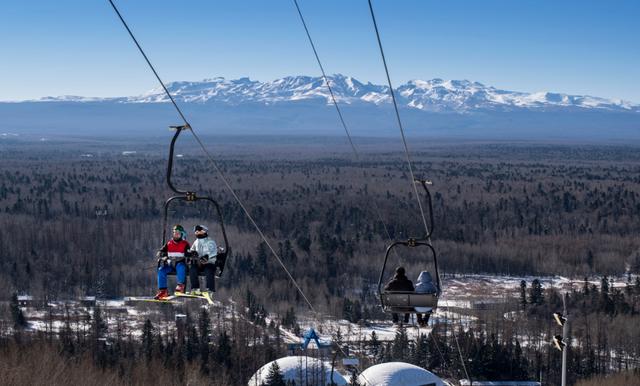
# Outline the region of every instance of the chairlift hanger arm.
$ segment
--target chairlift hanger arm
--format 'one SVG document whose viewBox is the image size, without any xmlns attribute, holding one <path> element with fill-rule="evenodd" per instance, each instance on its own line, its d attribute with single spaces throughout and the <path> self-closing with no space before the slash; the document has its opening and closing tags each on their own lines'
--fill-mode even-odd
<svg viewBox="0 0 640 386">
<path fill-rule="evenodd" d="M 173 167 L 174 157 L 174 151 L 176 140 L 183 130 L 187 130 L 191 128 L 187 123 L 186 125 L 170 126 L 171 129 L 175 130 L 175 133 L 171 141 L 170 147 L 166 178 L 167 183 L 171 190 L 178 194 L 187 194 L 190 192 L 177 189 L 173 184 L 171 180 Z"/>
<path fill-rule="evenodd" d="M 425 240 L 429 239 L 433 233 L 434 229 L 434 221 L 433 210 L 432 199 L 431 194 L 427 186 L 432 184 L 432 181 L 418 179 L 416 178 L 413 183 L 420 183 L 423 187 L 426 193 L 429 213 L 429 227 L 428 231 L 423 238 Z"/>
<path fill-rule="evenodd" d="M 167 241 L 167 237 L 168 217 L 168 210 L 171 202 L 175 201 L 176 200 L 182 200 L 187 201 L 185 196 L 180 195 L 182 196 L 173 196 L 166 200 L 164 206 L 163 226 L 162 229 L 162 245 L 165 245 Z"/>
</svg>

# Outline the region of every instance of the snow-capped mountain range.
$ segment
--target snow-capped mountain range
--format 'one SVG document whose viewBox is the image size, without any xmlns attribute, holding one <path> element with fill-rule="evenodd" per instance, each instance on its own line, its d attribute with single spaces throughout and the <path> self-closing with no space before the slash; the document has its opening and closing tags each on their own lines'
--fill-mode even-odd
<svg viewBox="0 0 640 386">
<path fill-rule="evenodd" d="M 401 85 L 394 90 L 402 112 L 402 121 L 410 135 L 455 138 L 544 139 L 555 138 L 589 140 L 640 140 L 640 105 L 619 100 L 547 92 L 529 93 L 502 90 L 471 81 L 433 79 L 428 81 L 414 80 Z M 318 135 L 335 136 L 344 135 L 344 131 L 336 116 L 328 89 L 322 77 L 290 76 L 268 82 L 257 81 L 246 78 L 232 80 L 217 78 L 194 82 L 182 81 L 169 83 L 167 87 L 194 125 L 211 133 L 241 135 Z M 176 116 L 162 88 L 157 88 L 137 96 L 109 98 L 67 96 L 42 98 L 28 101 L 0 103 L 0 132 L 29 133 L 42 136 L 53 132 L 74 135 L 158 135 L 158 129 L 176 123 Z M 397 134 L 388 87 L 359 81 L 349 76 L 333 75 L 328 79 L 353 136 L 392 136 Z"/>
<path fill-rule="evenodd" d="M 530 93 L 502 90 L 476 82 L 465 80 L 451 80 L 433 79 L 428 81 L 414 80 L 399 86 L 395 91 L 398 102 L 403 107 L 431 112 L 453 112 L 464 113 L 476 111 L 507 111 L 530 110 L 542 111 L 575 110 L 593 110 L 617 112 L 640 112 L 640 105 L 621 100 L 606 99 L 598 97 L 547 92 Z M 308 102 L 331 103 L 329 91 L 322 77 L 298 76 L 290 76 L 268 82 L 255 81 L 245 78 L 230 80 L 221 77 L 192 82 L 188 81 L 178 81 L 167 84 L 168 89 L 176 100 L 185 103 L 215 103 L 233 106 L 248 104 L 270 105 L 291 102 Z M 340 104 L 373 106 L 389 104 L 391 100 L 387 86 L 363 83 L 352 77 L 337 74 L 328 77 L 336 99 Z M 114 98 L 103 98 L 68 96 L 40 98 L 37 102 L 105 102 L 128 103 L 161 103 L 169 101 L 162 88 L 158 87 L 138 96 Z"/>
</svg>

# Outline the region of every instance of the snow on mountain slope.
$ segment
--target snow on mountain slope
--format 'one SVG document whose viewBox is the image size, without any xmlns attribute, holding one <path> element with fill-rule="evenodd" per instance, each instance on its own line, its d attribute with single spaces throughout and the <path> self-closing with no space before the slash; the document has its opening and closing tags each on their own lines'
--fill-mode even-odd
<svg viewBox="0 0 640 386">
<path fill-rule="evenodd" d="M 400 105 L 424 111 L 462 113 L 481 110 L 497 111 L 576 109 L 621 112 L 640 112 L 640 105 L 620 100 L 614 100 L 597 97 L 546 92 L 529 93 L 503 90 L 466 80 L 451 80 L 433 79 L 428 81 L 420 80 L 412 80 L 398 87 L 395 91 Z M 167 87 L 175 99 L 184 103 L 217 103 L 229 105 L 235 105 L 255 103 L 265 105 L 288 102 L 304 101 L 322 103 L 332 103 L 329 91 L 322 77 L 298 76 L 290 76 L 267 82 L 254 81 L 248 78 L 230 80 L 220 77 L 195 82 L 181 81 L 168 83 Z M 352 77 L 337 74 L 329 77 L 329 81 L 337 101 L 346 104 L 380 105 L 391 103 L 391 98 L 387 86 L 363 83 Z M 98 98 L 67 96 L 42 98 L 37 101 L 43 102 L 56 101 L 138 103 L 156 103 L 169 102 L 162 88 L 158 87 L 138 96 L 119 98 Z"/>
</svg>

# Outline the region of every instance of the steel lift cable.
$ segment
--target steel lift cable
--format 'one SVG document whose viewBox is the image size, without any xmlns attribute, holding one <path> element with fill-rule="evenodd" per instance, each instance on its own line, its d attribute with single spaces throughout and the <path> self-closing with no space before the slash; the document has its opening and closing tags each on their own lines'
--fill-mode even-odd
<svg viewBox="0 0 640 386">
<path fill-rule="evenodd" d="M 407 162 L 411 177 L 412 185 L 418 206 L 419 207 L 426 234 L 429 234 L 429 229 L 423 207 L 418 194 L 417 187 L 415 183 L 416 179 L 413 170 L 412 162 L 405 135 L 396 100 L 395 95 L 390 77 L 389 72 L 376 21 L 374 11 L 372 5 L 371 0 L 368 0 L 368 2 L 375 31 L 381 56 L 384 66 L 389 88 L 389 90 L 392 100 L 394 106 L 395 114 L 400 131 L 406 156 Z"/>
<path fill-rule="evenodd" d="M 356 159 L 360 164 L 360 165 L 364 170 L 364 161 L 361 160 L 360 155 L 352 139 L 351 135 L 338 104 L 321 61 L 313 40 L 309 31 L 308 27 L 297 0 L 293 0 L 296 9 L 306 33 L 310 45 L 313 51 L 314 55 L 322 74 L 325 83 L 329 91 L 333 103 L 350 144 Z M 386 235 L 390 243 L 393 242 L 388 228 L 377 207 L 374 206 L 374 211 L 382 224 Z M 396 257 L 399 257 L 396 250 L 394 250 Z"/>
<path fill-rule="evenodd" d="M 314 55 L 322 74 L 323 78 L 328 89 L 333 103 L 335 107 L 342 125 L 348 138 L 355 156 L 356 160 L 360 161 L 361 165 L 364 170 L 364 164 L 355 146 L 345 121 L 336 100 L 320 58 L 301 10 L 297 0 L 293 0 L 295 6 L 303 26 L 310 45 L 313 51 Z M 379 220 L 383 226 L 388 239 L 392 242 L 391 236 L 385 223 L 378 209 L 374 207 L 374 210 Z M 446 365 L 443 355 L 434 338 L 437 350 L 442 358 L 444 364 Z M 429 229 L 426 225 L 426 221 L 424 217 L 424 213 L 422 212 L 423 220 L 426 230 L 428 236 L 429 232 Z M 394 249 L 394 253 L 398 257 L 398 252 Z M 405 140 L 405 149 L 407 149 Z M 428 237 L 429 242 L 430 244 L 430 237 Z M 422 211 L 422 207 L 420 205 L 421 211 Z M 414 183 L 414 189 L 416 189 Z"/>
<path fill-rule="evenodd" d="M 416 183 L 415 184 L 416 179 L 413 172 L 412 162 L 401 119 L 390 76 L 388 67 L 381 40 L 379 31 L 375 17 L 375 13 L 372 5 L 372 1 L 368 0 L 368 3 L 377 41 L 384 67 L 386 76 L 388 82 L 389 90 L 392 100 L 397 121 L 401 134 L 406 156 L 408 166 L 412 180 L 412 184 L 427 236 L 429 234 L 429 230 L 424 211 L 418 193 Z M 468 379 L 469 378 L 465 363 L 456 337 L 456 342 L 461 360 L 463 368 Z M 430 245 L 432 244 L 429 236 L 427 240 Z"/>
<path fill-rule="evenodd" d="M 183 121 L 186 127 L 190 129 L 193 136 L 206 155 L 221 179 L 238 204 L 270 250 L 287 275 L 307 304 L 312 312 L 319 315 L 307 297 L 283 262 L 249 212 L 242 201 L 231 186 L 228 181 L 225 175 L 213 157 L 206 148 L 203 143 L 190 124 L 161 79 L 139 43 L 135 37 L 116 6 L 112 0 L 108 0 L 114 10 L 147 63 Z"/>
<path fill-rule="evenodd" d="M 338 105 L 322 64 L 308 29 L 306 23 L 299 6 L 297 0 L 293 0 L 295 6 L 299 15 L 300 19 L 302 23 L 318 64 L 322 73 L 323 78 L 328 89 L 333 103 L 346 134 L 351 146 L 352 150 L 356 154 L 356 158 L 359 158 L 359 155 L 343 117 L 342 113 Z"/>
<path fill-rule="evenodd" d="M 171 101 L 174 107 L 184 122 L 186 127 L 190 128 L 193 136 L 209 159 L 215 169 L 227 188 L 261 237 L 298 291 L 314 314 L 320 315 L 315 309 L 303 291 L 284 264 L 279 256 L 272 246 L 243 203 L 229 183 L 227 179 L 213 157 L 206 148 L 203 142 L 195 132 L 183 113 L 168 90 L 137 40 L 116 6 L 112 0 L 108 0 L 122 23 L 125 27 L 130 36 L 134 42 L 166 94 Z M 343 348 L 338 346 L 340 350 L 346 357 L 347 355 Z"/>
<path fill-rule="evenodd" d="M 455 327 L 452 332 L 452 334 L 454 338 L 460 359 L 461 364 L 465 374 L 468 380 L 470 380 L 469 374 L 466 367 L 466 363 L 465 361 L 460 347 L 458 338 L 456 334 Z M 459 323 L 460 325 L 461 331 L 464 331 L 464 327 L 463 327 L 461 319 L 459 319 Z M 445 307 L 447 307 L 447 315 L 449 312 L 448 300 L 446 301 L 445 302 Z M 446 318 L 449 319 L 449 317 Z"/>
</svg>

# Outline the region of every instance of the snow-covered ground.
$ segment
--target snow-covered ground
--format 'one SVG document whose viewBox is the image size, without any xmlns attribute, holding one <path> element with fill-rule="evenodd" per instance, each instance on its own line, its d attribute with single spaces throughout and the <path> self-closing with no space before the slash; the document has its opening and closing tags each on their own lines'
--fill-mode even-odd
<svg viewBox="0 0 640 386">
<path fill-rule="evenodd" d="M 525 280 L 529 288 L 534 278 L 541 281 L 543 288 L 555 288 L 568 291 L 572 288 L 582 288 L 585 279 L 570 279 L 562 276 L 534 277 L 479 275 L 456 275 L 443 278 L 443 290 L 438 309 L 431 317 L 431 321 L 447 322 L 466 327 L 477 319 L 470 310 L 490 307 L 518 296 L 521 281 Z M 141 302 L 130 302 L 128 298 L 110 300 L 100 300 L 96 303 L 101 308 L 103 319 L 107 322 L 109 334 L 122 333 L 123 329 L 127 335 L 140 336 L 145 320 L 149 318 L 160 331 L 175 328 L 174 314 L 180 313 L 181 300 L 175 305 Z M 337 340 L 354 343 L 369 340 L 374 331 L 379 341 L 389 341 L 395 338 L 398 329 L 388 320 L 373 321 L 364 325 L 351 323 L 347 321 L 326 317 L 319 318 L 308 315 L 298 315 L 298 322 L 302 331 L 313 328 L 319 333 L 321 340 L 330 341 Z M 65 326 L 66 313 L 69 313 L 70 326 L 73 331 L 80 329 L 88 329 L 93 315 L 93 307 L 78 301 L 50 301 L 47 307 L 22 307 L 23 311 L 29 323 L 29 330 L 60 332 Z M 210 308 L 210 313 L 223 319 L 242 318 L 244 313 L 237 304 L 229 299 L 223 303 L 217 301 Z M 410 339 L 430 331 L 430 327 L 418 328 L 413 315 L 411 322 L 406 331 Z M 282 338 L 287 343 L 300 343 L 302 339 L 291 331 L 281 328 Z M 627 277 L 616 277 L 609 280 L 612 287 L 625 287 Z M 600 286 L 600 278 L 590 278 L 588 283 Z M 191 299 L 189 304 L 204 307 L 208 307 Z M 514 317 L 513 313 L 505 313 L 506 318 Z M 277 316 L 271 315 L 267 319 L 267 323 Z"/>
<path fill-rule="evenodd" d="M 584 283 L 584 279 L 572 279 L 561 276 L 506 276 L 484 275 L 454 275 L 442 277 L 443 292 L 441 300 L 449 303 L 450 307 L 472 308 L 473 303 L 485 299 L 493 302 L 520 292 L 520 284 L 523 279 L 529 289 L 534 278 L 541 282 L 543 289 L 554 288 L 567 291 L 573 288 L 580 289 Z M 621 288 L 627 285 L 626 276 L 610 277 L 610 287 L 615 288 Z M 587 280 L 592 285 L 600 286 L 600 277 L 592 277 Z"/>
</svg>

